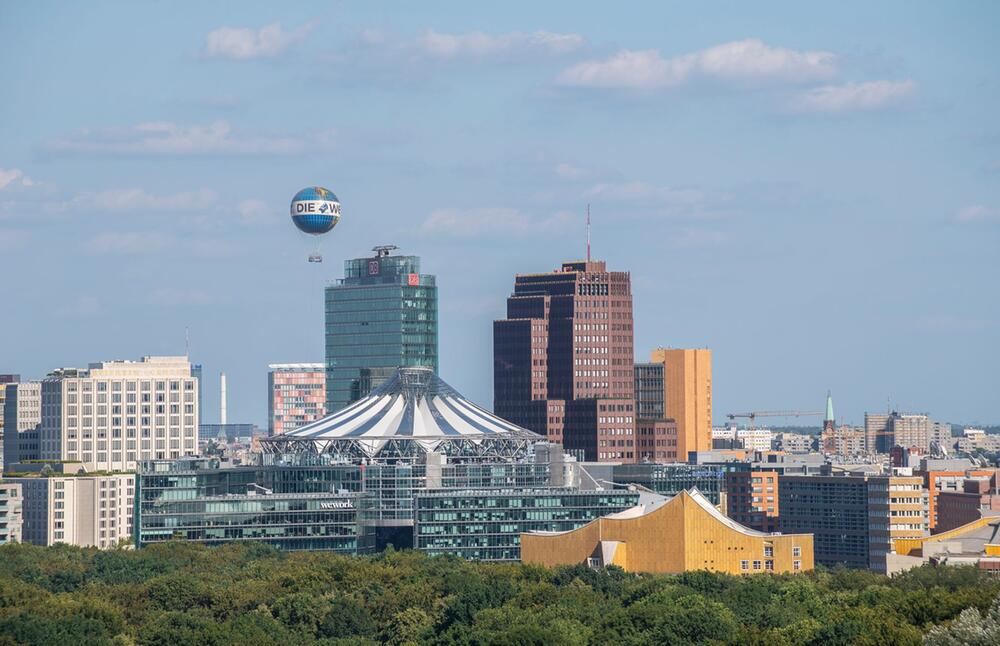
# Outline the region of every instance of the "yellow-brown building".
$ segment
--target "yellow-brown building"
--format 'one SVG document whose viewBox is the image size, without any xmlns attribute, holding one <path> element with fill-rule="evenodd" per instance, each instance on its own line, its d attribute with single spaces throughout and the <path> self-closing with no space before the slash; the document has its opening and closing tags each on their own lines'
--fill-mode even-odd
<svg viewBox="0 0 1000 646">
<path fill-rule="evenodd" d="M 686 461 L 690 451 L 708 451 L 712 449 L 712 386 L 711 349 L 673 349 L 659 348 L 652 351 L 651 362 L 664 365 L 664 416 L 675 420 L 677 425 L 677 460 Z"/>
<path fill-rule="evenodd" d="M 782 535 L 751 530 L 726 517 L 699 492 L 693 489 L 650 507 L 639 507 L 600 518 L 574 530 L 555 533 L 525 533 L 521 535 L 521 562 L 551 566 L 587 563 L 593 566 L 618 565 L 627 571 L 672 574 L 695 570 L 706 570 L 731 574 L 786 573 L 813 570 L 813 538 L 811 534 Z"/>
</svg>

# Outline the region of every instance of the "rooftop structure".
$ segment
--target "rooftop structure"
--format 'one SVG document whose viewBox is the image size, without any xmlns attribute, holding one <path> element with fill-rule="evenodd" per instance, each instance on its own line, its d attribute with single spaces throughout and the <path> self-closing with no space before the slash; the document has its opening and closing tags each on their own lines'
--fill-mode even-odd
<svg viewBox="0 0 1000 646">
<path fill-rule="evenodd" d="M 394 375 L 367 396 L 348 407 L 311 424 L 261 441 L 263 451 L 271 453 L 307 452 L 333 454 L 349 460 L 386 461 L 413 459 L 430 452 L 446 455 L 451 459 L 513 458 L 527 454 L 532 443 L 545 440 L 541 436 L 501 419 L 470 402 L 437 376 L 429 367 L 398 368 Z"/>
</svg>

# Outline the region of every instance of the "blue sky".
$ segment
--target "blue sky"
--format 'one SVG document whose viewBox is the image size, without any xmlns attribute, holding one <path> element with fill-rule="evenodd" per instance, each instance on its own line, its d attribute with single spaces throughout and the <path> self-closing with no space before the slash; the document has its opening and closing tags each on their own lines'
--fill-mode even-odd
<svg viewBox="0 0 1000 646">
<path fill-rule="evenodd" d="M 418 255 L 440 283 L 442 376 L 474 400 L 492 404 L 492 319 L 500 318 L 516 272 L 546 271 L 585 253 L 585 205 L 592 204 L 594 255 L 632 273 L 639 361 L 656 345 L 713 348 L 716 418 L 738 409 L 821 408 L 829 388 L 840 418 L 856 422 L 887 403 L 959 423 L 1000 423 L 1000 259 L 1000 41 L 997 3 L 715 3 L 626 3 L 610 9 L 578 3 L 294 3 L 31 3 L 4 3 L 0 16 L 0 256 L 2 260 L 0 370 L 35 378 L 56 367 L 182 351 L 189 327 L 193 359 L 206 365 L 206 421 L 217 419 L 217 371 L 229 375 L 230 421 L 266 422 L 266 364 L 323 359 L 322 286 L 342 273 L 342 260 L 389 242 Z M 288 221 L 288 200 L 299 188 L 315 183 L 333 189 L 343 202 L 343 220 L 323 244 L 325 264 L 305 263 L 309 248 Z"/>
</svg>

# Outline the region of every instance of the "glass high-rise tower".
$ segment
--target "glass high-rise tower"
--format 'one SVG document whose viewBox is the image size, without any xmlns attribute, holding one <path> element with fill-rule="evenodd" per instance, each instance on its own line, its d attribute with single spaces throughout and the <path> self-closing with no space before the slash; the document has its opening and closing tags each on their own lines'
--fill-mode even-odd
<svg viewBox="0 0 1000 646">
<path fill-rule="evenodd" d="M 416 256 L 391 256 L 394 245 L 374 248 L 375 256 L 345 260 L 344 277 L 325 288 L 326 412 L 332 413 L 365 396 L 400 367 L 427 366 L 437 372 L 439 367 L 438 338 L 438 299 L 434 275 L 420 274 L 420 258 Z"/>
</svg>

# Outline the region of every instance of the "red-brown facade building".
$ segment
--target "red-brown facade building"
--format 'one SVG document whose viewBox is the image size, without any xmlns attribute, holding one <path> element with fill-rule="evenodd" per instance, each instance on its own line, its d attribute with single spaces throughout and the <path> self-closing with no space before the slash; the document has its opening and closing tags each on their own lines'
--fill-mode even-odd
<svg viewBox="0 0 1000 646">
<path fill-rule="evenodd" d="M 633 358 L 633 316 L 629 272 L 607 272 L 605 261 L 572 261 L 551 273 L 517 275 L 513 294 L 507 300 L 507 319 L 494 321 L 494 413 L 562 444 L 566 450 L 586 460 L 634 462 L 637 458 Z"/>
</svg>

